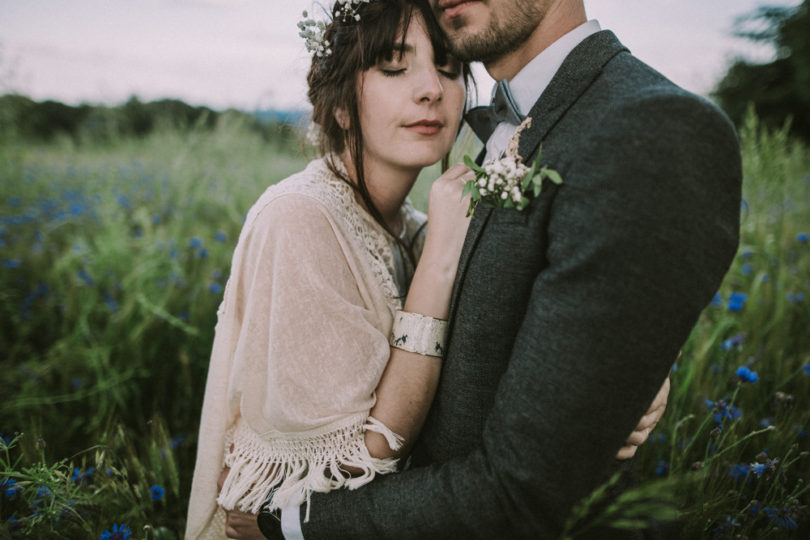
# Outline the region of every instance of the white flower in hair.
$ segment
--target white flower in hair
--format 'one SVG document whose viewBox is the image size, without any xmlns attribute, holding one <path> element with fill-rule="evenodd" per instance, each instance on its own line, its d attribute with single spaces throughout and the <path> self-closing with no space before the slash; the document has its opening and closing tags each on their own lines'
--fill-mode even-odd
<svg viewBox="0 0 810 540">
<path fill-rule="evenodd" d="M 303 19 L 297 23 L 299 30 L 299 36 L 305 40 L 305 45 L 308 52 L 318 57 L 326 57 L 332 54 L 331 44 L 325 38 L 326 23 L 309 18 L 307 11 L 303 11 Z M 356 22 L 360 20 L 360 16 L 357 11 L 361 5 L 369 3 L 372 0 L 337 0 L 337 4 L 341 7 L 335 11 L 335 17 L 343 20 L 343 22 L 348 22 L 352 20 Z"/>
</svg>

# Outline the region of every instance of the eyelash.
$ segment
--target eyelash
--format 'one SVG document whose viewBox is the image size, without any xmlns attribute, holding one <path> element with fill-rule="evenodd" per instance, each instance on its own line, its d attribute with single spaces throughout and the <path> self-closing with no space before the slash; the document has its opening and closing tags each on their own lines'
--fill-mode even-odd
<svg viewBox="0 0 810 540">
<path fill-rule="evenodd" d="M 380 69 L 384 76 L 391 77 L 395 77 L 405 72 L 405 68 L 397 70 L 392 70 Z M 450 79 L 454 79 L 458 78 L 459 74 L 458 72 L 454 72 L 443 70 L 438 70 L 439 73 L 446 77 Z"/>
</svg>

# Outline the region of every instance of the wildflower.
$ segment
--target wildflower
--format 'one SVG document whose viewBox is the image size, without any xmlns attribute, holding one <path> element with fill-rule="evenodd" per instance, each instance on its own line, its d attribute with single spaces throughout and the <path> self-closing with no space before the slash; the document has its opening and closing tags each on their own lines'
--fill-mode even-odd
<svg viewBox="0 0 810 540">
<path fill-rule="evenodd" d="M 716 293 L 713 298 L 710 304 L 713 307 L 723 307 L 724 305 L 724 301 L 722 296 L 720 293 Z"/>
<path fill-rule="evenodd" d="M 810 363 L 803 365 L 803 368 L 802 368 L 805 374 L 805 375 L 810 376 Z"/>
<path fill-rule="evenodd" d="M 220 230 L 216 232 L 214 237 L 217 242 L 223 243 L 227 240 L 227 236 L 225 232 Z"/>
<path fill-rule="evenodd" d="M 751 465 L 751 471 L 755 476 L 760 477 L 766 472 L 768 468 L 766 464 L 765 464 L 756 463 Z"/>
<path fill-rule="evenodd" d="M 165 491 L 163 487 L 159 485 L 152 485 L 150 491 L 151 497 L 153 501 L 159 501 L 163 499 L 165 494 Z"/>
<path fill-rule="evenodd" d="M 778 508 L 765 507 L 764 511 L 771 521 L 771 523 L 780 528 L 788 530 L 795 530 L 799 527 L 793 518 L 794 514 L 794 509 L 786 507 Z"/>
<path fill-rule="evenodd" d="M 204 259 L 208 257 L 208 252 L 205 248 L 201 248 L 198 253 L 198 257 L 201 259 Z"/>
<path fill-rule="evenodd" d="M 117 198 L 117 203 L 125 209 L 129 209 L 131 207 L 131 203 L 129 198 L 125 195 L 119 195 Z"/>
<path fill-rule="evenodd" d="M 736 519 L 732 519 L 730 515 L 727 515 L 724 521 L 721 522 L 713 529 L 712 534 L 714 538 L 730 538 L 732 533 L 732 528 L 740 526 L 740 523 Z"/>
<path fill-rule="evenodd" d="M 741 411 L 735 406 L 728 404 L 727 400 L 722 399 L 715 402 L 709 400 L 705 400 L 707 410 L 712 410 L 714 419 L 719 423 L 726 419 L 734 420 L 740 418 L 742 415 Z"/>
<path fill-rule="evenodd" d="M 757 500 L 752 500 L 750 504 L 749 513 L 750 515 L 754 516 L 759 513 L 759 512 L 762 508 L 762 504 L 756 501 Z"/>
<path fill-rule="evenodd" d="M 178 435 L 178 436 L 171 438 L 169 442 L 170 449 L 174 449 L 180 446 L 184 441 L 184 436 L 182 435 Z"/>
<path fill-rule="evenodd" d="M 740 254 L 743 260 L 748 260 L 752 257 L 753 253 L 753 252 L 750 248 L 746 248 Z"/>
<path fill-rule="evenodd" d="M 764 418 L 760 420 L 759 425 L 759 426 L 763 428 L 767 428 L 773 425 L 773 419 L 771 418 Z"/>
<path fill-rule="evenodd" d="M 94 467 L 90 467 L 86 472 L 82 472 L 80 468 L 74 468 L 73 473 L 71 477 L 72 482 L 77 482 L 83 483 L 85 479 L 92 475 L 94 471 Z"/>
<path fill-rule="evenodd" d="M 189 241 L 189 247 L 193 249 L 202 248 L 203 244 L 202 240 L 198 237 L 192 237 Z"/>
<path fill-rule="evenodd" d="M 95 283 L 92 277 L 85 269 L 82 269 L 77 272 L 77 277 L 87 285 L 91 287 Z"/>
<path fill-rule="evenodd" d="M 729 298 L 727 309 L 736 312 L 741 311 L 747 298 L 747 294 L 743 293 L 732 293 Z"/>
<path fill-rule="evenodd" d="M 669 464 L 665 461 L 661 460 L 662 461 L 659 461 L 657 466 L 655 470 L 655 473 L 659 476 L 665 476 L 668 472 L 669 468 Z"/>
<path fill-rule="evenodd" d="M 214 294 L 221 294 L 223 289 L 222 286 L 218 283 L 214 282 L 209 285 L 209 291 Z"/>
<path fill-rule="evenodd" d="M 12 269 L 16 269 L 20 267 L 22 263 L 21 260 L 17 259 L 5 259 L 3 262 L 3 267 L 5 268 Z"/>
<path fill-rule="evenodd" d="M 71 385 L 74 389 L 78 389 L 82 387 L 83 383 L 81 379 L 77 378 L 73 378 L 71 381 Z"/>
<path fill-rule="evenodd" d="M 51 490 L 46 486 L 40 486 L 40 487 L 37 492 L 36 496 L 37 500 L 45 497 L 51 496 L 52 494 Z"/>
<path fill-rule="evenodd" d="M 161 216 L 157 214 L 156 214 L 152 216 L 152 224 L 155 225 L 159 224 L 161 221 Z"/>
<path fill-rule="evenodd" d="M 808 243 L 808 233 L 800 233 L 798 234 L 797 234 L 796 238 L 798 242 L 804 244 Z"/>
<path fill-rule="evenodd" d="M 799 303 L 804 301 L 806 296 L 802 293 L 797 293 L 795 294 L 791 293 L 787 293 L 786 298 L 789 302 L 794 303 Z"/>
<path fill-rule="evenodd" d="M 729 474 L 734 480 L 741 481 L 746 479 L 750 472 L 750 465 L 745 465 L 735 464 L 730 467 Z"/>
<path fill-rule="evenodd" d="M 750 368 L 746 366 L 740 366 L 735 372 L 741 381 L 747 383 L 753 383 L 758 382 L 759 378 L 758 374 L 754 371 L 750 370 Z"/>
<path fill-rule="evenodd" d="M 743 275 L 748 275 L 750 274 L 752 270 L 752 266 L 750 264 L 746 264 L 742 266 L 741 269 Z"/>
<path fill-rule="evenodd" d="M 108 308 L 112 313 L 116 313 L 118 311 L 119 307 L 117 303 L 113 297 L 108 292 L 104 292 L 104 301 Z"/>
<path fill-rule="evenodd" d="M 115 523 L 111 528 L 103 531 L 100 535 L 100 540 L 127 540 L 131 537 L 131 532 L 129 527 L 123 524 L 119 525 Z"/>
<path fill-rule="evenodd" d="M 740 345 L 743 342 L 745 335 L 744 333 L 739 333 L 725 340 L 721 344 L 721 349 L 725 351 L 730 350 L 736 346 Z"/>
<path fill-rule="evenodd" d="M 19 521 L 17 517 L 16 516 L 12 516 L 6 521 L 9 532 L 11 532 L 15 530 L 19 527 Z"/>
<path fill-rule="evenodd" d="M 16 485 L 16 480 L 10 477 L 1 481 L 0 482 L 0 486 L 4 491 L 5 495 L 11 500 L 15 499 L 17 492 L 22 490 L 21 486 Z"/>
<path fill-rule="evenodd" d="M 796 434 L 799 439 L 806 439 L 808 436 L 808 432 L 803 427 L 799 425 L 795 425 L 794 430 Z"/>
</svg>

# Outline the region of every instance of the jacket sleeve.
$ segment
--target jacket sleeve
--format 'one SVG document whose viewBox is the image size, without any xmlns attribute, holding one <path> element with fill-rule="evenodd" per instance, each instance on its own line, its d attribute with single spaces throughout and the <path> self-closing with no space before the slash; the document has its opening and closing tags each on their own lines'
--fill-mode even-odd
<svg viewBox="0 0 810 540">
<path fill-rule="evenodd" d="M 736 250 L 738 239 L 741 175 L 738 139 L 726 118 L 708 103 L 688 96 L 650 96 L 611 113 L 603 127 L 588 138 L 578 160 L 561 171 L 565 182 L 556 189 L 547 222 L 538 233 L 548 235 L 548 265 L 535 277 L 529 303 L 480 441 L 465 457 L 383 478 L 353 493 L 339 492 L 313 499 L 309 522 L 302 525 L 307 540 L 322 538 L 425 538 L 558 537 L 573 505 L 606 480 L 617 452 L 650 403 L 698 317 L 718 287 Z"/>
</svg>

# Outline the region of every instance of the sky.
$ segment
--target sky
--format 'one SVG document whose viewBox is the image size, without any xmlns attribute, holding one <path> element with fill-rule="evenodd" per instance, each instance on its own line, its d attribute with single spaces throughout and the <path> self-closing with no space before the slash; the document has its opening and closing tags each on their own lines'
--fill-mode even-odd
<svg viewBox="0 0 810 540">
<path fill-rule="evenodd" d="M 232 107 L 248 111 L 267 109 L 307 109 L 305 75 L 310 60 L 296 26 L 304 8 L 315 14 L 312 0 L 0 0 L 0 93 L 17 92 L 38 100 L 53 99 L 76 105 L 81 102 L 117 104 L 136 94 L 142 101 L 175 97 L 191 104 L 223 109 Z M 733 59 L 739 56 L 766 62 L 773 53 L 766 47 L 756 46 L 731 35 L 735 18 L 765 4 L 798 5 L 798 0 L 584 0 L 588 16 L 614 32 L 634 54 L 689 91 L 707 95 Z M 479 100 L 487 103 L 492 83 L 480 65 L 474 70 L 479 84 Z"/>
</svg>

